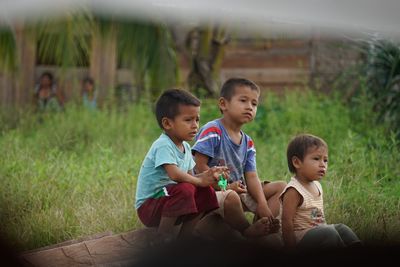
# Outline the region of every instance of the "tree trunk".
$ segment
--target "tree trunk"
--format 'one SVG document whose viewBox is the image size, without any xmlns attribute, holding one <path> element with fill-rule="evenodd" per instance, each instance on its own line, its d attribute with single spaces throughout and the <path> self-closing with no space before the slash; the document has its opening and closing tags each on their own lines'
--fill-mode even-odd
<svg viewBox="0 0 400 267">
<path fill-rule="evenodd" d="M 219 79 L 221 64 L 224 54 L 224 49 L 229 40 L 225 31 L 218 27 L 208 27 L 206 28 L 196 28 L 189 32 L 186 41 L 186 49 L 190 50 L 191 68 L 188 78 L 189 87 L 198 95 L 217 96 L 219 91 Z"/>
<path fill-rule="evenodd" d="M 36 41 L 33 32 L 25 30 L 22 25 L 17 25 L 15 28 L 16 43 L 17 47 L 18 63 L 18 71 L 15 78 L 15 104 L 18 106 L 24 105 L 32 103 L 32 98 L 34 93 L 35 79 L 36 55 Z"/>
<path fill-rule="evenodd" d="M 107 37 L 105 38 L 99 35 L 93 35 L 92 44 L 92 49 L 90 61 L 90 75 L 95 81 L 97 87 L 98 93 L 98 100 L 100 104 L 108 98 L 113 98 L 115 86 L 117 65 L 116 35 L 114 31 L 111 31 Z"/>
</svg>

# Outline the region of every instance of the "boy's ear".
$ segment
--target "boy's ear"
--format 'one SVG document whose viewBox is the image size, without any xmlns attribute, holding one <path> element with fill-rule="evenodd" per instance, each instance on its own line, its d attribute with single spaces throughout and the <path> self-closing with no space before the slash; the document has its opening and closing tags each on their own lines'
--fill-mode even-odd
<svg viewBox="0 0 400 267">
<path fill-rule="evenodd" d="M 292 162 L 293 166 L 297 169 L 301 167 L 301 164 L 302 162 L 298 157 L 294 156 L 292 158 Z"/>
<path fill-rule="evenodd" d="M 163 127 L 163 129 L 169 130 L 172 127 L 170 119 L 166 117 L 163 117 L 161 121 L 161 123 Z"/>
<path fill-rule="evenodd" d="M 226 104 L 227 100 L 225 98 L 221 97 L 220 97 L 218 101 L 218 104 L 221 111 L 224 111 L 226 108 Z"/>
</svg>

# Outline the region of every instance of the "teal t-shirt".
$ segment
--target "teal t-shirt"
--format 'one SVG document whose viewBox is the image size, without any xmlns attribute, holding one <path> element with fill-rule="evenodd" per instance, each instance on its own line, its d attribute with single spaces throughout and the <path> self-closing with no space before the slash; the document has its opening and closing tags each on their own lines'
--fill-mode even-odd
<svg viewBox="0 0 400 267">
<path fill-rule="evenodd" d="M 191 152 L 191 147 L 187 142 L 183 142 L 185 151 L 182 153 L 169 137 L 164 132 L 152 145 L 146 156 L 142 164 L 137 181 L 136 193 L 135 208 L 137 209 L 142 205 L 145 200 L 152 197 L 161 190 L 162 190 L 164 186 L 171 184 L 175 184 L 177 183 L 170 178 L 162 165 L 165 164 L 173 164 L 178 166 L 178 168 L 185 172 L 193 169 L 195 165 Z"/>
</svg>

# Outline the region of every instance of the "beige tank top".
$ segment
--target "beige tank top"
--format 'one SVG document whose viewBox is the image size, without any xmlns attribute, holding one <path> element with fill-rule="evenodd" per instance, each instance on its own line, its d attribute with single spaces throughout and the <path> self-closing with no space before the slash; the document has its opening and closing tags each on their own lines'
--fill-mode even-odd
<svg viewBox="0 0 400 267">
<path fill-rule="evenodd" d="M 297 190 L 303 198 L 302 204 L 298 207 L 293 221 L 296 240 L 298 242 L 301 240 L 306 232 L 316 226 L 326 224 L 323 207 L 323 192 L 321 184 L 317 181 L 313 181 L 320 193 L 317 197 L 313 196 L 296 178 L 292 177 L 290 181 L 282 193 L 280 198 L 282 199 L 283 194 L 290 188 L 292 187 Z"/>
</svg>

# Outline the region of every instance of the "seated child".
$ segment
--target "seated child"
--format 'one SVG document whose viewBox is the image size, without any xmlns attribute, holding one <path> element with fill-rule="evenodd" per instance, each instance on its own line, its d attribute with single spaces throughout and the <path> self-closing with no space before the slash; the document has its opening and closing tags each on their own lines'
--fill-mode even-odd
<svg viewBox="0 0 400 267">
<path fill-rule="evenodd" d="M 198 175 L 194 176 L 192 170 L 195 165 L 192 157 L 190 145 L 186 142 L 194 139 L 199 127 L 199 121 L 200 101 L 186 90 L 172 89 L 164 92 L 159 98 L 156 104 L 156 117 L 159 125 L 163 131 L 159 138 L 153 143 L 145 158 L 141 167 L 137 182 L 135 207 L 139 218 L 143 224 L 149 227 L 158 227 L 158 232 L 164 239 L 174 239 L 172 233 L 175 225 L 183 223 L 178 236 L 187 236 L 191 234 L 196 222 L 206 213 L 219 207 L 214 190 L 210 185 L 219 179 L 220 175 L 228 171 L 226 167 L 216 167 Z"/>
<path fill-rule="evenodd" d="M 243 125 L 252 121 L 255 117 L 259 101 L 260 89 L 255 83 L 246 79 L 238 78 L 231 78 L 224 83 L 221 89 L 219 101 L 219 108 L 222 114 L 221 118 L 206 123 L 200 130 L 196 137 L 196 142 L 192 148 L 196 163 L 196 172 L 202 172 L 214 166 L 225 165 L 229 167 L 230 175 L 227 190 L 221 190 L 215 187 L 220 208 L 213 212 L 223 218 L 226 223 L 246 237 L 259 237 L 279 230 L 279 222 L 276 218 L 279 214 L 280 207 L 279 196 L 286 185 L 286 182 L 261 182 L 258 176 L 256 166 L 256 152 L 254 143 L 251 137 L 244 133 L 241 129 Z M 246 218 L 244 211 L 249 211 L 255 214 L 255 223 L 251 225 Z"/>
<path fill-rule="evenodd" d="M 87 77 L 83 79 L 82 84 L 81 95 L 82 99 L 82 103 L 84 107 L 90 110 L 95 110 L 97 107 L 96 99 L 97 97 L 97 92 L 95 86 L 94 80 L 90 77 Z"/>
<path fill-rule="evenodd" d="M 42 112 L 48 112 L 46 111 L 52 112 L 59 111 L 63 110 L 64 106 L 64 96 L 62 90 L 56 86 L 52 73 L 48 72 L 45 72 L 41 74 L 38 84 L 35 87 L 34 98 L 36 110 Z"/>
<path fill-rule="evenodd" d="M 290 181 L 281 195 L 282 205 L 282 232 L 284 244 L 288 247 L 311 248 L 328 248 L 343 247 L 358 244 L 360 244 L 360 240 L 350 228 L 343 224 L 327 224 L 324 216 L 323 199 L 323 193 L 321 185 L 319 181 L 326 175 L 328 164 L 328 147 L 324 140 L 318 137 L 308 134 L 302 134 L 295 137 L 289 144 L 287 150 L 287 158 L 289 170 L 294 174 Z"/>
</svg>

